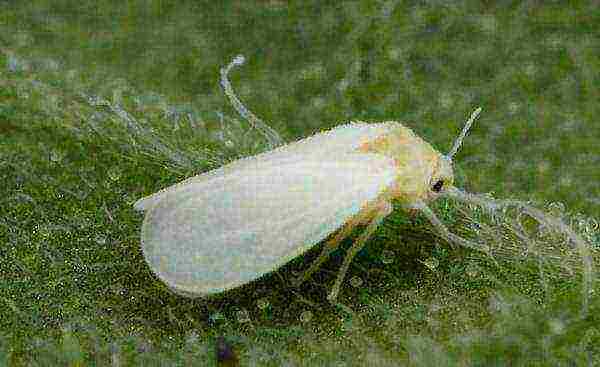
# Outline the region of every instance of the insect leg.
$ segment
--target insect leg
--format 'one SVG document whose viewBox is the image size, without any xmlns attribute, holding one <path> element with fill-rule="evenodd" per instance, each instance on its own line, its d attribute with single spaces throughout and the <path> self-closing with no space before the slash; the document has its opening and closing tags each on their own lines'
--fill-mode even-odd
<svg viewBox="0 0 600 367">
<path fill-rule="evenodd" d="M 490 248 L 486 245 L 474 242 L 463 238 L 450 232 L 447 228 L 439 219 L 431 209 L 423 202 L 419 202 L 414 204 L 414 208 L 418 209 L 425 215 L 435 228 L 440 236 L 449 242 L 458 244 L 462 246 L 474 249 L 486 253 L 491 256 Z"/>
<path fill-rule="evenodd" d="M 298 286 L 310 278 L 311 275 L 318 270 L 323 263 L 327 260 L 329 256 L 338 246 L 340 242 L 350 234 L 352 230 L 358 223 L 356 219 L 353 219 L 345 224 L 340 231 L 334 235 L 334 237 L 329 240 L 325 243 L 323 248 L 318 258 L 314 260 L 309 268 L 303 272 L 304 273 L 294 281 L 294 285 Z"/>
<path fill-rule="evenodd" d="M 327 298 L 332 303 L 335 301 L 339 292 L 340 288 L 350 264 L 355 255 L 363 248 L 367 240 L 375 231 L 384 218 L 388 216 L 393 211 L 393 206 L 388 202 L 383 202 L 383 204 L 372 219 L 363 233 L 358 238 L 348 251 L 345 257 L 342 265 L 338 272 L 336 280 Z"/>
</svg>

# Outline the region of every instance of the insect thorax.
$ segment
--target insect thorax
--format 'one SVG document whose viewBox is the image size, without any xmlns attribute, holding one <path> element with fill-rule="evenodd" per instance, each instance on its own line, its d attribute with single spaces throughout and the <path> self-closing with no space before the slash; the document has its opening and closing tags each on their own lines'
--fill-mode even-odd
<svg viewBox="0 0 600 367">
<path fill-rule="evenodd" d="M 415 134 L 410 128 L 399 124 L 387 133 L 361 146 L 359 150 L 365 152 L 381 154 L 393 159 L 399 174 L 394 185 L 387 190 L 388 194 L 394 198 L 403 201 L 412 202 L 417 199 L 427 200 L 430 192 L 429 187 L 433 177 L 438 175 L 451 176 L 453 172 L 448 172 L 447 162 L 442 162 L 443 156 L 428 143 Z"/>
</svg>

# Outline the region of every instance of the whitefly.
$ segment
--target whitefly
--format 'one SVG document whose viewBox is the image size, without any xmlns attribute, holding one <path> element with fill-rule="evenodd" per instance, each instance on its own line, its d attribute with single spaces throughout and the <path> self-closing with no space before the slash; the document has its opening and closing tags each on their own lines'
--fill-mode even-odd
<svg viewBox="0 0 600 367">
<path fill-rule="evenodd" d="M 392 211 L 392 201 L 398 202 L 406 211 L 418 210 L 429 220 L 439 235 L 448 242 L 489 253 L 488 245 L 461 237 L 449 231 L 427 204 L 441 197 L 446 197 L 495 210 L 509 206 L 516 206 L 544 225 L 552 225 L 565 233 L 585 257 L 587 274 L 591 274 L 591 263 L 584 242 L 565 225 L 520 202 L 492 200 L 481 195 L 467 193 L 454 186 L 453 159 L 481 108 L 477 108 L 470 117 L 448 153 L 443 155 L 403 124 L 393 121 L 377 123 L 352 122 L 285 145 L 279 135 L 244 106 L 231 87 L 228 76 L 233 67 L 243 64 L 244 58 L 239 56 L 221 71 L 221 84 L 235 109 L 268 139 L 274 149 L 257 155 L 237 160 L 211 171 L 194 176 L 137 201 L 134 206 L 145 213 L 141 234 L 142 247 L 145 259 L 155 274 L 175 292 L 191 297 L 212 295 L 249 283 L 278 268 L 326 239 L 321 254 L 295 282 L 300 284 L 311 276 L 356 226 L 365 225 L 364 229 L 347 252 L 328 297 L 332 303 L 336 299 L 352 259 L 359 252 L 381 223 Z"/>
</svg>

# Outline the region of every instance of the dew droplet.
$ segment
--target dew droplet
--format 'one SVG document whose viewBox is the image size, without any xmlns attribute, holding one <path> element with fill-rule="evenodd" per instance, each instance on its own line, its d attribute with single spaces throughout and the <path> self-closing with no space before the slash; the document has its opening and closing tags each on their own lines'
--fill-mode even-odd
<svg viewBox="0 0 600 367">
<path fill-rule="evenodd" d="M 560 177 L 558 183 L 561 187 L 562 186 L 568 187 L 572 185 L 573 181 L 572 177 L 568 175 L 564 175 Z"/>
<path fill-rule="evenodd" d="M 307 323 L 311 321 L 313 316 L 312 312 L 310 310 L 306 310 L 301 313 L 299 318 L 302 323 Z"/>
<path fill-rule="evenodd" d="M 542 223 L 540 223 L 537 227 L 537 229 L 536 236 L 541 239 L 548 238 L 549 236 L 552 232 L 548 226 L 547 226 Z"/>
<path fill-rule="evenodd" d="M 454 103 L 454 99 L 452 95 L 449 91 L 441 91 L 439 95 L 439 101 L 438 103 L 444 108 L 450 108 Z"/>
<path fill-rule="evenodd" d="M 195 331 L 190 332 L 192 333 L 187 334 L 185 340 L 187 345 L 188 344 L 194 344 L 198 342 L 199 336 L 197 332 Z"/>
<path fill-rule="evenodd" d="M 503 298 L 503 297 L 497 294 L 492 294 L 488 299 L 488 310 L 492 313 L 494 314 L 499 313 L 505 313 L 508 309 L 509 311 L 510 306 Z"/>
<path fill-rule="evenodd" d="M 94 238 L 94 240 L 97 244 L 101 245 L 105 245 L 107 241 L 105 236 L 104 236 L 101 234 L 96 234 Z"/>
<path fill-rule="evenodd" d="M 311 106 L 315 109 L 319 109 L 323 108 L 326 104 L 327 103 L 325 99 L 321 97 L 316 97 L 311 99 Z"/>
<path fill-rule="evenodd" d="M 439 262 L 435 257 L 431 257 L 423 261 L 419 260 L 422 263 L 432 271 L 436 271 L 434 270 L 439 266 Z"/>
<path fill-rule="evenodd" d="M 478 265 L 471 263 L 467 265 L 466 272 L 467 275 L 472 278 L 476 277 L 479 273 L 479 269 L 480 270 Z"/>
<path fill-rule="evenodd" d="M 548 322 L 551 333 L 557 335 L 557 334 L 561 334 L 564 332 L 565 328 L 565 324 L 562 320 L 556 319 L 552 319 Z"/>
<path fill-rule="evenodd" d="M 350 81 L 346 78 L 344 78 L 340 80 L 337 85 L 337 90 L 341 92 L 343 92 L 347 89 L 350 84 Z"/>
<path fill-rule="evenodd" d="M 498 28 L 498 22 L 494 16 L 492 15 L 483 15 L 478 17 L 477 21 L 482 31 L 492 34 L 496 32 Z"/>
<path fill-rule="evenodd" d="M 571 218 L 571 222 L 574 227 L 575 227 L 580 231 L 584 231 L 587 224 L 587 219 L 585 215 L 581 213 L 577 213 Z"/>
<path fill-rule="evenodd" d="M 554 216 L 559 218 L 563 216 L 565 211 L 565 205 L 561 202 L 552 202 L 547 205 L 547 210 L 550 215 Z"/>
<path fill-rule="evenodd" d="M 526 75 L 530 77 L 532 77 L 537 73 L 537 69 L 538 69 L 534 63 L 529 63 L 525 65 L 523 69 Z"/>
<path fill-rule="evenodd" d="M 250 315 L 248 311 L 244 309 L 239 309 L 241 310 L 236 311 L 236 318 L 239 323 L 243 323 L 250 322 Z"/>
<path fill-rule="evenodd" d="M 265 310 L 269 308 L 271 305 L 268 299 L 269 298 L 261 298 L 256 301 L 256 303 L 257 307 L 261 310 Z"/>
<path fill-rule="evenodd" d="M 29 99 L 30 97 L 30 93 L 26 92 L 28 91 L 21 90 L 17 90 L 17 96 L 22 99 Z"/>
<path fill-rule="evenodd" d="M 120 179 L 121 175 L 121 171 L 118 167 L 114 166 L 108 170 L 108 174 L 109 178 L 113 181 L 117 181 Z"/>
<path fill-rule="evenodd" d="M 350 285 L 356 288 L 362 287 L 363 281 L 360 277 L 356 276 L 353 276 L 349 281 Z"/>
<path fill-rule="evenodd" d="M 73 222 L 75 226 L 76 226 L 80 229 L 83 229 L 89 227 L 91 224 L 91 220 L 87 217 L 83 216 L 80 216 L 73 218 Z"/>
<path fill-rule="evenodd" d="M 65 152 L 59 150 L 53 149 L 50 151 L 49 158 L 50 160 L 55 163 L 60 163 L 65 158 L 66 154 Z"/>
<path fill-rule="evenodd" d="M 511 114 L 513 114 L 517 113 L 520 107 L 519 103 L 514 101 L 508 104 L 508 109 Z"/>
<path fill-rule="evenodd" d="M 395 258 L 395 254 L 393 251 L 389 250 L 383 250 L 381 256 L 381 260 L 383 264 L 389 264 L 393 263 Z"/>
</svg>

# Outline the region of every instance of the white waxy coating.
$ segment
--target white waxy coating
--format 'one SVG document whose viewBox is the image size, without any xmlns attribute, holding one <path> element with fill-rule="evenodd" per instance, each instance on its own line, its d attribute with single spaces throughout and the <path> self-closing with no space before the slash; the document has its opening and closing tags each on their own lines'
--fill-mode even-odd
<svg viewBox="0 0 600 367">
<path fill-rule="evenodd" d="M 165 190 L 147 212 L 142 229 L 142 245 L 145 258 L 155 273 L 174 290 L 184 294 L 200 296 L 220 292 L 249 282 L 276 269 L 307 250 L 336 230 L 368 203 L 377 198 L 397 178 L 393 160 L 378 154 L 357 153 L 340 153 L 347 144 L 354 145 L 365 136 L 372 139 L 373 129 L 367 129 L 368 125 L 361 125 L 359 130 L 336 131 L 351 133 L 361 130 L 363 134 L 354 134 L 353 138 L 335 140 L 323 145 L 326 133 L 311 137 L 315 143 L 302 141 L 282 147 L 284 151 L 279 154 L 274 151 L 246 160 L 244 165 L 237 161 L 226 169 L 222 169 L 198 176 L 173 190 Z M 310 146 L 310 152 L 319 154 L 292 154 L 302 150 L 302 142 Z"/>
<path fill-rule="evenodd" d="M 341 154 L 353 152 L 363 143 L 371 141 L 388 132 L 399 124 L 395 122 L 388 122 L 373 124 L 369 124 L 361 122 L 355 122 L 339 126 L 335 128 L 277 148 L 257 155 L 240 159 L 214 170 L 194 176 L 139 200 L 134 205 L 135 209 L 141 211 L 147 210 L 154 205 L 167 193 L 172 193 L 181 189 L 187 185 L 200 182 L 244 169 L 255 169 L 266 164 L 276 165 L 288 160 L 307 159 L 314 157 L 334 157 Z"/>
</svg>

